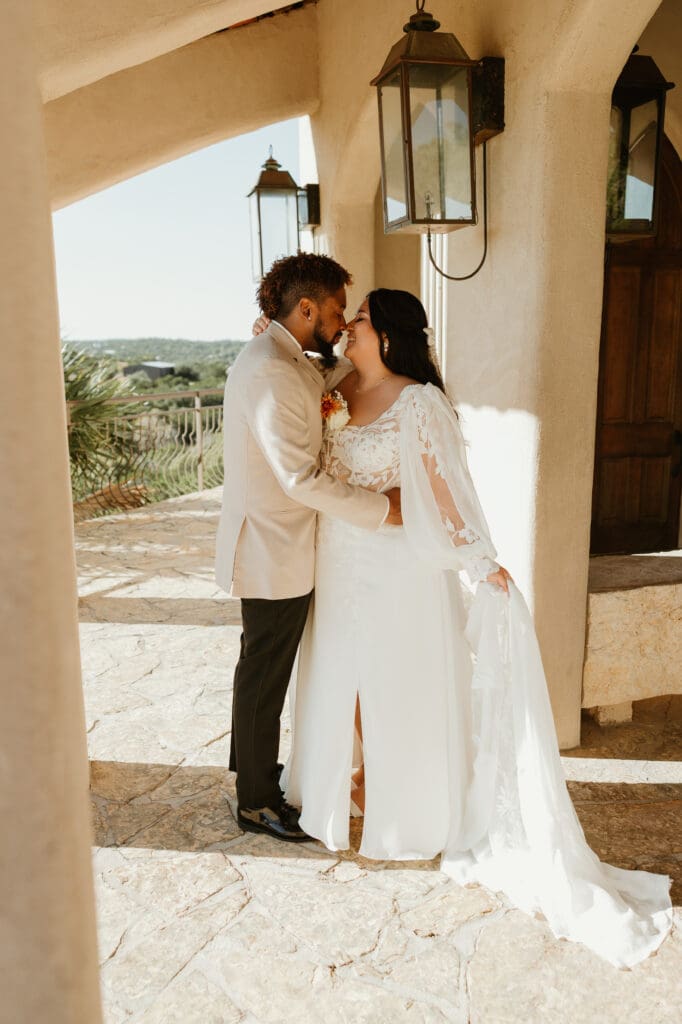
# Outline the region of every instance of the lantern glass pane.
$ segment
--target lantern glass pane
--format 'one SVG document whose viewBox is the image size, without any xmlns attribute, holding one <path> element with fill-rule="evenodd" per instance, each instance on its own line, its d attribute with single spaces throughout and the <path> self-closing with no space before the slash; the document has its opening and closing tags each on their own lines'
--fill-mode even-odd
<svg viewBox="0 0 682 1024">
<path fill-rule="evenodd" d="M 415 200 L 415 216 L 417 220 L 452 221 L 471 221 L 473 217 L 473 193 L 469 107 L 469 73 L 467 68 L 435 65 L 413 65 L 409 69 L 410 116 Z"/>
<path fill-rule="evenodd" d="M 263 270 L 261 260 L 259 220 L 258 193 L 253 192 L 249 198 L 251 241 L 252 275 L 254 281 L 259 281 L 263 275 Z"/>
<path fill-rule="evenodd" d="M 275 260 L 282 257 L 295 254 L 299 246 L 297 196 L 296 191 L 264 190 L 260 194 L 260 225 L 262 245 L 263 274 L 267 273 Z"/>
<path fill-rule="evenodd" d="M 379 96 L 384 162 L 384 197 L 388 225 L 407 219 L 407 197 L 404 155 L 401 94 L 401 77 L 399 69 L 379 86 Z"/>
<path fill-rule="evenodd" d="M 625 182 L 624 215 L 626 220 L 638 220 L 653 221 L 653 211 L 658 119 L 658 106 L 655 100 L 633 108 L 630 113 L 629 126 L 627 172 Z"/>
</svg>

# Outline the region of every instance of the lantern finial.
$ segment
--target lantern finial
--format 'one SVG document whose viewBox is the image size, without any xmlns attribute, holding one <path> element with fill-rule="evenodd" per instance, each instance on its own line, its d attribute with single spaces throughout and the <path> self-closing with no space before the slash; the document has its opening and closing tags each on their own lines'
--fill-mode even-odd
<svg viewBox="0 0 682 1024">
<path fill-rule="evenodd" d="M 408 23 L 403 26 L 403 30 L 406 34 L 412 31 L 432 32 L 437 31 L 441 24 L 429 13 L 424 11 L 425 4 L 426 0 L 416 0 L 416 5 L 417 13 L 412 15 Z"/>
<path fill-rule="evenodd" d="M 274 146 L 270 145 L 268 158 L 262 166 L 263 170 L 273 171 L 277 171 L 281 168 L 281 164 L 274 158 L 273 151 L 273 147 Z"/>
</svg>

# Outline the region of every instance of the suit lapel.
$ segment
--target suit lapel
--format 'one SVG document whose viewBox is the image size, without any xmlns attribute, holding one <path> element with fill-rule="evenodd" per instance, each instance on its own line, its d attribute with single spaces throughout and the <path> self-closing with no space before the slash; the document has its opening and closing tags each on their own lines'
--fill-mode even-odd
<svg viewBox="0 0 682 1024">
<path fill-rule="evenodd" d="M 323 377 L 315 367 L 315 360 L 308 359 L 294 338 L 290 336 L 288 332 L 278 324 L 273 322 L 266 328 L 284 355 L 295 364 L 303 374 L 307 374 L 309 378 L 315 381 L 321 392 L 324 385 Z"/>
</svg>

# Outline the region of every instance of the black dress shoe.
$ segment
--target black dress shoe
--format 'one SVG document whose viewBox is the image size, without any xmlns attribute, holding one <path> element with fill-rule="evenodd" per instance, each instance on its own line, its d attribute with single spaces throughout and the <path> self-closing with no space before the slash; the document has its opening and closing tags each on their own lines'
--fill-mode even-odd
<svg viewBox="0 0 682 1024">
<path fill-rule="evenodd" d="M 267 834 L 276 839 L 288 842 L 304 842 L 311 841 L 311 837 L 302 830 L 298 823 L 298 811 L 283 802 L 277 809 L 266 807 L 255 809 L 239 808 L 237 816 L 238 823 L 243 830 L 251 832 Z"/>
<path fill-rule="evenodd" d="M 289 826 L 294 827 L 298 827 L 301 811 L 297 808 L 291 805 L 283 799 L 282 800 L 278 808 L 279 816 L 286 821 Z"/>
</svg>

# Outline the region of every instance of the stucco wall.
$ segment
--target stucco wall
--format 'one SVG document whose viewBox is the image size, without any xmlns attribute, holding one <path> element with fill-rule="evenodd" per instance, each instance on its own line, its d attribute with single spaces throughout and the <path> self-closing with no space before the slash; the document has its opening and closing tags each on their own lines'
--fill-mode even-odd
<svg viewBox="0 0 682 1024">
<path fill-rule="evenodd" d="M 272 0 L 119 0 L 35 0 L 35 37 L 39 66 L 39 78 L 43 100 L 51 100 L 122 70 L 151 60 L 219 30 L 272 9 Z"/>
<path fill-rule="evenodd" d="M 3 340 L 3 399 L 0 409 L 0 475 L 3 482 L 0 611 L 3 632 L 0 647 L 0 816 L 4 826 L 0 850 L 0 1017 L 3 1021 L 60 1024 L 98 1024 L 100 1019 L 94 905 L 92 886 L 89 784 L 79 654 L 77 603 L 67 432 L 40 97 L 37 88 L 29 7 L 23 0 L 5 0 L 0 37 L 0 137 L 7 141 L 0 164 L 0 333 Z"/>
<path fill-rule="evenodd" d="M 383 200 L 380 186 L 376 192 L 374 208 L 374 286 L 407 290 L 416 295 L 420 295 L 421 281 L 421 248 L 419 236 L 396 232 L 386 235 L 383 229 Z"/>
<path fill-rule="evenodd" d="M 309 7 L 284 16 L 208 37 L 151 61 L 110 76 L 44 105 L 51 194 L 55 209 L 105 187 L 207 145 L 269 124 L 311 112 L 317 105 L 317 47 L 315 7 Z M 297 61 L 282 59 L 287 52 L 296 52 Z"/>
</svg>

